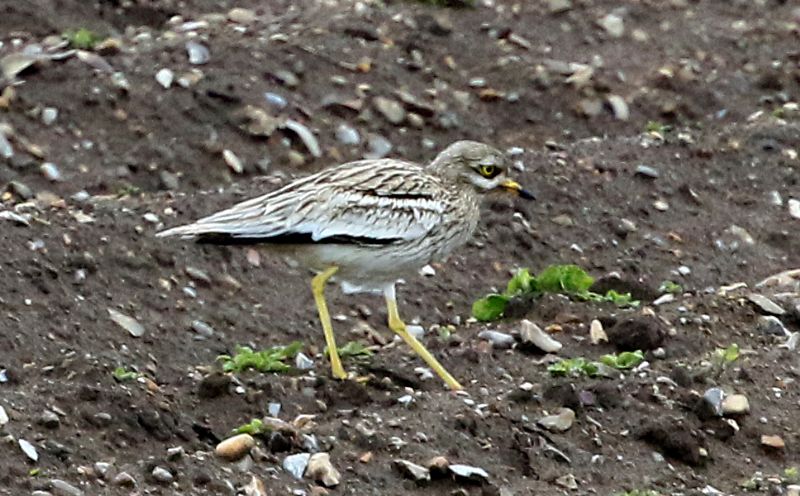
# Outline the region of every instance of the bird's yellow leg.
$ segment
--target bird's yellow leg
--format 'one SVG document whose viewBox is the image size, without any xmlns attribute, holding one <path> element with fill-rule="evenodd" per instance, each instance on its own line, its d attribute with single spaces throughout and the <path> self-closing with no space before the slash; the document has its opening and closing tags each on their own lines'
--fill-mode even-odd
<svg viewBox="0 0 800 496">
<path fill-rule="evenodd" d="M 332 369 L 332 374 L 335 378 L 342 379 L 347 379 L 347 374 L 343 368 L 341 362 L 336 345 L 330 317 L 324 295 L 324 289 L 327 282 L 337 271 L 339 267 L 333 266 L 320 273 L 313 278 L 311 283 L 312 291 L 319 314 L 320 319 L 323 329 Z"/>
<path fill-rule="evenodd" d="M 411 347 L 413 351 L 423 359 L 427 364 L 448 386 L 453 391 L 464 389 L 445 369 L 427 349 L 412 335 L 407 331 L 405 323 L 400 319 L 393 286 L 385 291 L 388 314 L 388 324 L 391 330 L 397 334 Z"/>
</svg>

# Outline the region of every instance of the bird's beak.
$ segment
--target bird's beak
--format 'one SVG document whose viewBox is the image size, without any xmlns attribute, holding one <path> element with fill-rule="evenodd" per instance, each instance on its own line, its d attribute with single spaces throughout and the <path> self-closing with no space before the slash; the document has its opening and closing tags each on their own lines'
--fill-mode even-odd
<svg viewBox="0 0 800 496">
<path fill-rule="evenodd" d="M 503 181 L 499 186 L 504 189 L 515 193 L 522 198 L 528 200 L 535 200 L 535 195 L 530 192 L 526 190 L 518 183 L 510 179 L 506 179 L 508 180 Z"/>
</svg>

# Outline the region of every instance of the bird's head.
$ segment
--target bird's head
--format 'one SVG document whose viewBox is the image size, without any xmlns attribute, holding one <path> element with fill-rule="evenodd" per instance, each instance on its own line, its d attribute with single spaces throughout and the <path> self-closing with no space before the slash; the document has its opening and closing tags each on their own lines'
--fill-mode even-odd
<svg viewBox="0 0 800 496">
<path fill-rule="evenodd" d="M 431 168 L 438 174 L 450 181 L 473 188 L 479 193 L 486 193 L 499 189 L 513 192 L 525 199 L 535 199 L 534 195 L 526 190 L 518 183 L 507 176 L 509 165 L 509 160 L 502 152 L 491 146 L 479 142 L 466 140 L 452 143 L 437 156 L 431 164 Z"/>
</svg>

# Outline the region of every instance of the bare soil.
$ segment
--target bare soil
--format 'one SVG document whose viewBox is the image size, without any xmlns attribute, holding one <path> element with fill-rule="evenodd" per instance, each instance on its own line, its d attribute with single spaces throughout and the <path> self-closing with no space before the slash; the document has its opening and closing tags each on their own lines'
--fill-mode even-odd
<svg viewBox="0 0 800 496">
<path fill-rule="evenodd" d="M 89 494 L 234 494 L 256 475 L 271 494 L 321 494 L 316 481 L 294 479 L 280 467 L 285 455 L 305 451 L 300 439 L 261 438 L 253 456 L 235 464 L 218 459 L 212 451 L 236 426 L 267 415 L 268 403 L 280 403 L 282 420 L 313 415 L 306 428 L 342 475 L 332 494 L 379 495 L 606 494 L 648 488 L 663 494 L 698 494 L 709 485 L 725 494 L 742 494 L 741 483 L 760 471 L 765 481 L 755 494 L 785 494 L 784 469 L 800 464 L 798 423 L 800 354 L 777 346 L 786 339 L 758 331 L 759 312 L 737 292 L 721 294 L 719 287 L 742 281 L 751 286 L 773 273 L 800 267 L 800 220 L 791 217 L 785 201 L 800 197 L 800 120 L 793 105 L 800 90 L 800 14 L 791 1 L 574 1 L 564 12 L 548 13 L 549 1 L 497 2 L 466 9 L 438 8 L 414 2 L 375 2 L 163 0 L 137 1 L 28 0 L 0 5 L 0 56 L 81 26 L 120 40 L 122 49 L 102 57 L 128 80 L 128 90 L 75 56 L 36 65 L 22 73 L 0 117 L 16 155 L 0 163 L 1 209 L 28 215 L 29 226 L 0 218 L 0 404 L 11 419 L 0 427 L 0 494 L 17 495 L 43 490 L 65 495 L 51 481 L 58 478 Z M 390 339 L 381 298 L 343 296 L 331 285 L 329 298 L 340 342 L 358 340 L 378 347 L 370 364 L 349 364 L 366 382 L 331 381 L 306 273 L 282 258 L 238 248 L 207 246 L 153 238 L 156 230 L 188 221 L 332 164 L 365 156 L 372 133 L 393 143 L 392 155 L 425 162 L 455 139 L 478 139 L 504 149 L 520 147 L 518 180 L 538 193 L 534 203 L 492 197 L 478 236 L 428 276 L 412 276 L 398 289 L 402 315 L 428 329 L 424 342 L 465 386 L 470 396 L 453 395 L 435 380 L 419 380 L 419 360 Z M 598 277 L 615 271 L 645 299 L 638 310 L 551 296 L 519 304 L 496 324 L 469 320 L 473 300 L 503 285 L 517 266 L 537 271 L 553 263 L 576 263 Z M 496 349 L 476 336 L 481 330 L 516 331 L 522 318 L 562 329 L 553 336 L 565 345 L 558 356 L 592 358 L 653 340 L 630 339 L 632 331 L 664 333 L 660 351 L 646 350 L 649 367 L 611 379 L 550 377 L 544 354 Z M 218 376 L 216 358 L 242 344 L 259 348 L 300 340 L 316 364 L 312 372 Z M 322 156 L 314 159 L 294 133 L 278 130 L 263 138 L 241 131 L 236 115 L 247 104 L 304 123 L 320 141 Z M 487 470 L 488 482 L 470 483 L 447 476 L 417 486 L 392 467 L 398 457 L 421 464 L 438 455 Z M 698 414 L 698 398 L 711 386 L 748 396 L 751 413 L 737 417 L 737 433 L 722 419 Z M 396 126 L 374 111 L 373 96 L 397 99 L 398 88 L 417 98 L 403 107 L 417 115 Z M 209 19 L 195 34 L 211 51 L 207 65 L 189 65 L 182 22 Z M 577 411 L 576 423 L 564 433 L 547 432 L 535 421 L 562 406 Z M 741 346 L 741 357 L 718 375 L 702 367 L 716 347 Z M 194 68 L 204 76 L 188 87 L 161 88 L 154 75 L 166 67 L 178 78 Z M 685 290 L 672 303 L 650 306 L 662 280 L 678 281 Z M 110 320 L 110 307 L 133 317 L 146 329 L 137 339 Z M 588 328 L 593 318 L 602 321 L 613 343 L 591 345 Z M 344 146 L 335 136 L 340 123 L 358 129 L 362 143 Z M 624 21 L 623 36 L 615 37 L 597 23 L 611 12 Z M 568 82 L 573 61 L 595 69 L 585 84 Z M 253 9 L 251 25 L 224 19 L 233 6 Z M 142 380 L 118 382 L 111 373 L 119 365 L 142 373 Z M 221 150 L 232 150 L 245 165 L 240 175 L 226 165 Z M 278 112 L 265 101 L 265 91 L 282 95 L 289 104 Z M 200 340 L 191 323 L 199 319 L 215 329 L 213 336 Z M 610 94 L 622 97 L 630 114 L 626 120 L 608 103 Z M 779 435 L 787 446 L 777 450 L 762 446 L 761 435 Z M 33 463 L 18 446 L 19 438 L 34 444 L 40 459 Z M 56 163 L 61 177 L 54 182 L 39 170 L 42 162 Z M 173 483 L 159 482 L 151 475 L 156 465 L 171 471 Z M 789 331 L 800 331 L 800 315 L 781 316 Z M 121 471 L 136 479 L 134 488 L 113 482 Z M 59 109 L 55 123 L 42 123 L 44 107 Z M 614 337 L 613 327 L 628 317 L 635 323 Z M 635 172 L 640 164 L 657 170 L 655 179 Z M 447 340 L 430 327 L 455 325 Z M 58 426 L 42 420 L 47 410 L 57 413 Z M 97 473 L 96 461 L 112 464 L 108 474 Z M 168 458 L 167 449 L 181 446 L 186 454 Z M 410 392 L 412 404 L 397 402 Z"/>
</svg>

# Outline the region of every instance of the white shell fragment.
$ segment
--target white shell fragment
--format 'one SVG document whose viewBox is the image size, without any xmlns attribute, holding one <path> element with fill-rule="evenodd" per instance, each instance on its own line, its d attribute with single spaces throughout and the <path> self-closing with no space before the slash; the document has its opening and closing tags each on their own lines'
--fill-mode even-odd
<svg viewBox="0 0 800 496">
<path fill-rule="evenodd" d="M 111 320 L 130 333 L 134 337 L 141 337 L 144 333 L 144 329 L 143 325 L 133 318 L 118 311 L 112 308 L 108 308 L 108 312 L 110 316 Z"/>
<path fill-rule="evenodd" d="M 38 461 L 39 456 L 37 451 L 35 447 L 29 442 L 23 439 L 19 439 L 18 443 L 21 449 L 28 458 L 35 462 Z"/>
<path fill-rule="evenodd" d="M 310 130 L 303 124 L 297 121 L 290 119 L 288 119 L 284 122 L 283 127 L 295 133 L 301 140 L 313 157 L 318 158 L 322 156 L 321 148 L 316 138 Z"/>
<path fill-rule="evenodd" d="M 602 342 L 608 342 L 608 337 L 600 321 L 596 319 L 591 321 L 590 328 L 590 339 L 592 344 L 598 344 Z"/>
<path fill-rule="evenodd" d="M 528 344 L 532 344 L 543 351 L 549 353 L 553 353 L 558 351 L 562 348 L 562 344 L 543 331 L 539 326 L 528 320 L 526 319 L 521 321 L 520 336 L 523 343 Z"/>
</svg>

